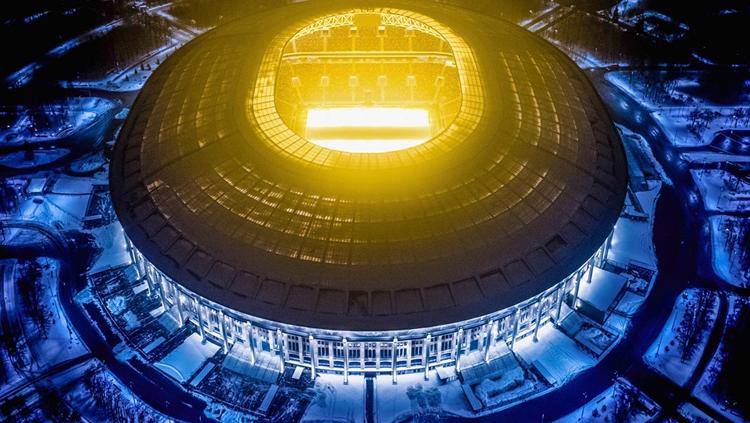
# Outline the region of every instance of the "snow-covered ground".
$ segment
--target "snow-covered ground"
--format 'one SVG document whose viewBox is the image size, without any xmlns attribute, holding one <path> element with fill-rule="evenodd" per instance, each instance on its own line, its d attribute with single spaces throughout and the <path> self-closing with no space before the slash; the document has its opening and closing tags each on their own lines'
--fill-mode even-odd
<svg viewBox="0 0 750 423">
<path fill-rule="evenodd" d="M 431 372 L 429 380 L 425 381 L 422 373 L 399 375 L 397 384 L 393 384 L 390 375 L 384 375 L 376 377 L 375 390 L 375 405 L 378 421 L 390 422 L 400 418 L 416 414 L 435 413 L 451 415 L 472 416 L 470 407 L 460 385 L 457 381 L 440 385 L 436 372 Z"/>
<path fill-rule="evenodd" d="M 561 332 L 554 325 L 548 324 L 539 328 L 538 341 L 534 341 L 532 336 L 528 336 L 516 342 L 513 351 L 526 362 L 535 367 L 551 385 L 561 385 L 581 371 L 596 365 L 596 359 L 579 347 L 576 342 Z"/>
<path fill-rule="evenodd" d="M 46 336 L 29 343 L 30 348 L 39 361 L 51 366 L 68 359 L 87 353 L 88 351 L 72 329 L 59 303 L 57 295 L 60 278 L 59 271 L 59 261 L 47 258 L 38 258 L 37 261 L 42 267 L 41 292 L 40 303 L 46 305 L 50 314 L 49 320 L 50 324 L 47 330 Z"/>
<path fill-rule="evenodd" d="M 111 421 L 116 417 L 122 421 L 148 421 L 158 423 L 173 421 L 148 406 L 134 394 L 98 361 L 90 360 L 54 380 L 55 385 L 60 386 L 62 391 L 69 403 L 75 404 L 76 410 L 88 421 Z"/>
<path fill-rule="evenodd" d="M 685 402 L 679 405 L 677 409 L 678 414 L 686 419 L 687 421 L 697 423 L 710 423 L 716 421 L 699 409 L 690 403 Z"/>
<path fill-rule="evenodd" d="M 718 153 L 709 151 L 692 151 L 688 152 L 680 153 L 680 157 L 684 160 L 690 163 L 701 164 L 705 164 L 725 162 L 730 162 L 745 163 L 750 162 L 750 155 L 734 155 L 722 153 Z"/>
<path fill-rule="evenodd" d="M 200 334 L 193 333 L 180 345 L 159 361 L 153 365 L 158 368 L 181 383 L 187 381 L 203 364 L 206 360 L 216 354 L 220 347 L 208 341 L 202 344 Z"/>
<path fill-rule="evenodd" d="M 747 307 L 747 298 L 731 294 L 728 297 L 728 311 L 721 343 L 715 352 L 692 392 L 694 396 L 710 406 L 717 412 L 721 414 L 729 420 L 735 422 L 739 422 L 748 421 L 741 417 L 739 413 L 729 408 L 723 399 L 717 397 L 713 392 L 716 377 L 719 373 L 726 358 L 726 349 L 724 338 L 730 325 L 733 324 L 733 318 L 741 307 Z M 743 359 L 739 357 L 733 357 L 734 360 Z"/>
<path fill-rule="evenodd" d="M 49 225 L 67 229 L 80 229 L 81 222 L 85 215 L 91 193 L 92 183 L 90 179 L 62 177 L 53 182 L 48 194 L 41 196 L 31 196 L 19 202 L 18 210 L 16 214 L 20 219 L 36 221 Z"/>
<path fill-rule="evenodd" d="M 350 422 L 354 423 L 363 422 L 365 417 L 365 385 L 364 376 L 360 375 L 349 376 L 349 385 L 343 385 L 341 376 L 324 374 L 319 374 L 316 380 L 314 389 L 317 394 L 303 416 L 302 421 L 331 422 Z"/>
<path fill-rule="evenodd" d="M 750 285 L 750 269 L 742 262 L 750 262 L 750 258 L 742 257 L 750 254 L 744 250 L 742 240 L 750 236 L 750 225 L 746 225 L 747 220 L 742 218 L 721 215 L 709 217 L 711 231 L 712 249 L 712 266 L 717 275 L 726 282 L 734 286 L 746 288 Z"/>
<path fill-rule="evenodd" d="M 72 87 L 99 89 L 107 91 L 122 92 L 140 90 L 156 68 L 171 54 L 175 52 L 179 47 L 205 31 L 205 30 L 185 25 L 168 12 L 166 7 L 172 4 L 168 3 L 152 7 L 146 10 L 150 14 L 157 15 L 175 24 L 169 41 L 161 46 L 135 60 L 130 66 L 121 71 L 111 73 L 101 80 L 89 81 L 71 81 L 66 84 Z"/>
<path fill-rule="evenodd" d="M 701 194 L 706 210 L 710 211 L 731 212 L 746 211 L 750 210 L 750 184 L 736 178 L 728 172 L 718 169 L 692 169 L 691 174 Z"/>
<path fill-rule="evenodd" d="M 680 386 L 684 385 L 692 375 L 702 355 L 712 329 L 715 323 L 719 305 L 719 299 L 715 293 L 703 291 L 706 295 L 710 295 L 710 306 L 705 316 L 706 326 L 700 334 L 696 334 L 697 340 L 693 353 L 683 360 L 684 344 L 681 340 L 684 336 L 679 333 L 687 328 L 695 326 L 700 317 L 685 312 L 690 309 L 695 311 L 698 298 L 699 290 L 693 289 L 688 289 L 679 296 L 671 313 L 660 334 L 649 348 L 643 358 L 645 363 Z"/>
<path fill-rule="evenodd" d="M 609 260 L 615 262 L 624 267 L 631 261 L 641 263 L 647 267 L 656 268 L 656 258 L 652 240 L 652 231 L 653 219 L 657 198 L 661 187 L 661 183 L 656 183 L 647 191 L 637 192 L 636 196 L 644 210 L 649 216 L 648 221 L 641 221 L 625 218 L 620 218 L 615 225 L 611 248 L 609 252 Z"/>
<path fill-rule="evenodd" d="M 173 37 L 166 45 L 161 46 L 150 52 L 144 55 L 133 63 L 130 67 L 118 72 L 112 72 L 103 79 L 91 81 L 75 81 L 61 82 L 62 86 L 81 89 L 98 89 L 106 91 L 119 92 L 135 91 L 140 90 L 156 68 L 171 54 L 179 48 L 181 40 Z"/>
<path fill-rule="evenodd" d="M 34 112 L 28 108 L 20 109 L 15 123 L 4 129 L 0 129 L 0 139 L 3 145 L 19 145 L 26 142 L 33 143 L 39 141 L 47 141 L 67 136 L 92 123 L 100 116 L 115 107 L 115 103 L 110 100 L 98 97 L 72 97 L 39 107 L 50 117 L 50 121 L 54 121 L 57 125 L 48 127 L 36 127 L 31 116 Z"/>
<path fill-rule="evenodd" d="M 584 406 L 556 421 L 560 423 L 573 423 L 586 422 L 590 423 L 601 422 L 621 422 L 636 423 L 653 421 L 660 410 L 659 406 L 644 394 L 623 379 L 618 379 L 614 384 L 598 395 L 590 400 Z"/>
<path fill-rule="evenodd" d="M 124 19 L 119 19 L 114 21 L 104 24 L 85 33 L 76 37 L 69 39 L 46 53 L 45 57 L 50 59 L 62 56 L 65 53 L 89 39 L 93 37 L 101 36 L 124 23 Z M 42 63 L 38 61 L 27 65 L 7 77 L 5 81 L 9 87 L 18 88 L 28 83 L 32 79 L 35 72 L 41 68 Z"/>
<path fill-rule="evenodd" d="M 126 247 L 123 228 L 118 221 L 108 225 L 96 228 L 90 231 L 96 238 L 97 245 L 104 250 L 92 267 L 90 271 L 91 274 L 130 263 L 131 260 Z"/>
</svg>

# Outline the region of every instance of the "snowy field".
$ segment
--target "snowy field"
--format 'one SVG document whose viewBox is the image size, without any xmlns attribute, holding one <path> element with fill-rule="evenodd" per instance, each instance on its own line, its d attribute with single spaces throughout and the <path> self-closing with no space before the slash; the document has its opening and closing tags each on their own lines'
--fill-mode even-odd
<svg viewBox="0 0 750 423">
<path fill-rule="evenodd" d="M 720 372 L 726 358 L 726 348 L 724 342 L 728 327 L 731 323 L 732 318 L 737 312 L 740 307 L 747 307 L 746 303 L 748 299 L 734 295 L 729 295 L 728 300 L 728 312 L 721 343 L 717 349 L 692 392 L 694 396 L 710 406 L 717 412 L 721 414 L 729 420 L 735 422 L 741 422 L 746 421 L 737 413 L 733 412 L 722 399 L 716 397 L 713 392 L 713 388 L 717 374 Z M 740 358 L 734 357 L 735 360 Z"/>
<path fill-rule="evenodd" d="M 437 374 L 433 371 L 430 375 L 430 379 L 425 381 L 422 373 L 407 374 L 398 376 L 398 383 L 394 385 L 389 375 L 382 375 L 377 377 L 375 382 L 375 405 L 378 421 L 385 422 L 391 422 L 397 419 L 420 414 L 435 413 L 446 415 L 471 416 L 470 406 L 460 385 L 457 381 L 445 384 L 440 384 Z"/>
<path fill-rule="evenodd" d="M 659 123 L 671 144 L 677 147 L 704 147 L 711 144 L 719 131 L 730 130 L 742 130 L 748 128 L 743 119 L 739 122 L 732 118 L 736 108 L 709 106 L 702 106 L 698 108 L 688 107 L 671 108 L 667 107 L 661 108 L 652 115 Z M 702 123 L 699 129 L 689 130 L 696 125 L 696 121 Z M 696 111 L 700 111 L 704 117 L 696 120 Z"/>
<path fill-rule="evenodd" d="M 653 217 L 659 192 L 662 184 L 655 184 L 650 190 L 635 193 L 645 212 L 649 214 L 649 220 L 644 222 L 626 218 L 620 218 L 615 225 L 613 238 L 608 258 L 624 267 L 632 261 L 638 262 L 652 268 L 656 268 L 656 257 L 652 240 L 652 231 Z"/>
<path fill-rule="evenodd" d="M 691 174 L 702 196 L 705 208 L 709 211 L 730 212 L 746 211 L 750 210 L 750 184 L 737 179 L 728 172 L 717 169 L 692 169 Z"/>
<path fill-rule="evenodd" d="M 57 102 L 41 106 L 38 111 L 27 108 L 21 109 L 18 113 L 16 121 L 6 129 L 0 129 L 0 138 L 5 146 L 12 145 L 19 145 L 26 142 L 32 143 L 40 141 L 47 141 L 64 137 L 70 135 L 92 123 L 100 116 L 115 107 L 115 103 L 110 100 L 98 97 L 70 97 Z M 34 117 L 40 114 L 48 115 L 48 119 L 41 119 Z"/>
<path fill-rule="evenodd" d="M 613 385 L 589 401 L 584 406 L 556 421 L 560 423 L 581 423 L 616 422 L 643 423 L 653 421 L 661 408 L 644 394 L 627 382 L 620 379 Z"/>
<path fill-rule="evenodd" d="M 302 422 L 346 422 L 359 423 L 364 421 L 365 413 L 365 388 L 364 375 L 349 375 L 349 385 L 342 384 L 342 377 L 337 375 L 319 374 L 316 380 L 314 388 L 316 395 L 303 417 Z"/>
<path fill-rule="evenodd" d="M 219 349 L 220 347 L 210 342 L 201 343 L 201 338 L 199 334 L 193 333 L 181 344 L 162 359 L 153 365 L 158 368 L 170 376 L 182 383 L 187 381 L 204 363 L 209 358 L 213 356 Z"/>
<path fill-rule="evenodd" d="M 553 385 L 561 385 L 580 372 L 595 365 L 596 361 L 590 354 L 582 350 L 576 342 L 558 330 L 550 323 L 539 328 L 538 341 L 534 343 L 533 336 L 527 336 L 516 343 L 513 351 L 526 362 L 536 367 L 549 383 Z"/>
<path fill-rule="evenodd" d="M 688 289 L 679 296 L 670 316 L 659 335 L 643 357 L 645 363 L 682 387 L 692 375 L 702 355 L 712 329 L 715 323 L 719 305 L 719 300 L 715 293 L 702 292 L 710 295 L 710 305 L 705 316 L 707 324 L 701 333 L 696 335 L 698 339 L 691 354 L 685 354 L 684 344 L 683 340 L 685 335 L 680 333 L 687 328 L 695 326 L 698 317 L 687 312 L 689 308 L 695 310 L 699 291 L 695 289 Z"/>
<path fill-rule="evenodd" d="M 746 264 L 750 259 L 745 256 L 749 253 L 744 250 L 744 242 L 750 235 L 750 228 L 745 219 L 729 216 L 713 216 L 709 218 L 711 231 L 712 251 L 712 266 L 717 275 L 726 282 L 736 287 L 747 288 L 750 284 L 750 270 Z M 744 223 L 745 229 L 738 229 Z"/>
<path fill-rule="evenodd" d="M 122 265 L 129 264 L 131 260 L 126 247 L 123 229 L 119 222 L 117 222 L 94 229 L 90 232 L 96 237 L 97 245 L 104 250 L 93 265 L 89 273 L 93 274 L 111 268 L 115 268 Z"/>
</svg>

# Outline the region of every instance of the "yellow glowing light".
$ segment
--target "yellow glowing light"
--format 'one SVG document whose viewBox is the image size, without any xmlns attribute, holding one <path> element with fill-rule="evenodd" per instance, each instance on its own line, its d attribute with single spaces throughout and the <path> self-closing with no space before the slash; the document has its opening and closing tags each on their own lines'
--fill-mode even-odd
<svg viewBox="0 0 750 423">
<path fill-rule="evenodd" d="M 405 149 L 424 143 L 432 137 L 432 130 L 429 111 L 424 109 L 389 107 L 340 107 L 336 108 L 314 108 L 307 111 L 306 137 L 309 141 L 319 146 L 346 152 L 373 153 L 387 152 Z"/>
</svg>

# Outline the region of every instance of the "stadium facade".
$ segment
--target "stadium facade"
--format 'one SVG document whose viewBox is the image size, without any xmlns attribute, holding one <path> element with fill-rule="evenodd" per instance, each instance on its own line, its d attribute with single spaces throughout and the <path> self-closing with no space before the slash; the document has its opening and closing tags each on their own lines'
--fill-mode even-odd
<svg viewBox="0 0 750 423">
<path fill-rule="evenodd" d="M 152 76 L 137 99 L 115 146 L 110 176 L 113 202 L 127 236 L 130 254 L 140 274 L 181 324 L 194 323 L 202 335 L 225 345 L 241 343 L 250 349 L 253 360 L 269 357 L 280 366 L 291 364 L 343 375 L 374 372 L 396 375 L 461 364 L 461 357 L 471 354 L 488 360 L 501 342 L 512 348 L 518 338 L 536 335 L 541 325 L 559 319 L 563 306 L 575 307 L 580 284 L 590 282 L 593 268 L 607 259 L 613 228 L 624 202 L 628 175 L 622 145 L 598 96 L 577 66 L 550 45 L 513 24 L 426 1 L 365 2 L 335 1 L 296 4 L 234 21 L 197 38 L 168 59 Z"/>
</svg>

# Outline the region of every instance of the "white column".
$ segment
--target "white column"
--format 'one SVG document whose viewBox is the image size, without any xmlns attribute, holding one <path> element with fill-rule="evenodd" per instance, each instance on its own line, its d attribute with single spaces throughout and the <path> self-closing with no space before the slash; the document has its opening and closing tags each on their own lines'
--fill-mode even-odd
<svg viewBox="0 0 750 423">
<path fill-rule="evenodd" d="M 255 364 L 256 359 L 255 354 L 255 348 L 253 344 L 253 327 L 251 322 L 247 322 L 246 325 L 247 335 L 247 339 L 250 352 L 251 364 Z"/>
<path fill-rule="evenodd" d="M 392 357 L 391 361 L 392 367 L 392 383 L 395 384 L 397 383 L 397 368 L 396 364 L 397 358 L 396 356 L 397 352 L 397 345 L 398 341 L 397 337 L 394 337 L 392 341 Z"/>
<path fill-rule="evenodd" d="M 512 350 L 514 345 L 517 334 L 519 324 L 520 316 L 520 309 L 515 309 L 515 311 L 513 317 L 514 322 L 511 340 L 510 349 Z"/>
<path fill-rule="evenodd" d="M 456 372 L 460 372 L 460 354 L 464 336 L 464 329 L 460 327 L 456 334 L 454 349 L 455 367 Z"/>
<path fill-rule="evenodd" d="M 360 347 L 360 368 L 363 369 L 365 368 L 365 342 L 361 342 L 359 343 Z"/>
<path fill-rule="evenodd" d="M 427 335 L 423 343 L 423 353 L 424 375 L 424 379 L 429 381 L 429 377 L 428 373 L 429 369 L 429 364 L 428 360 L 429 356 L 429 348 L 431 341 L 431 334 L 427 334 Z"/>
<path fill-rule="evenodd" d="M 538 332 L 542 318 L 543 300 L 543 294 L 539 299 L 537 303 L 537 311 L 536 322 L 533 337 L 533 341 L 536 342 L 538 341 Z"/>
<path fill-rule="evenodd" d="M 588 275 L 587 282 L 588 283 L 590 284 L 592 280 L 594 265 L 594 263 L 592 262 L 589 267 L 589 271 Z"/>
<path fill-rule="evenodd" d="M 485 351 L 484 358 L 485 363 L 489 363 L 489 355 L 491 348 L 494 343 L 494 339 L 496 338 L 496 329 L 497 321 L 491 321 L 487 330 L 486 337 Z"/>
<path fill-rule="evenodd" d="M 225 323 L 225 319 L 224 312 L 219 310 L 218 317 L 220 319 L 219 324 L 220 333 L 222 338 L 223 344 L 224 352 L 227 353 L 229 352 L 228 343 L 226 332 Z"/>
<path fill-rule="evenodd" d="M 580 286 L 580 283 L 582 278 L 582 274 L 580 271 L 576 273 L 576 282 L 574 294 L 573 299 L 573 303 L 572 307 L 573 309 L 577 309 L 577 304 Z"/>
<path fill-rule="evenodd" d="M 561 285 L 558 288 L 558 294 L 557 307 L 555 321 L 555 325 L 557 326 L 560 324 L 559 319 L 560 321 L 561 311 L 562 305 L 565 294 L 565 289 L 566 283 L 564 280 Z"/>
<path fill-rule="evenodd" d="M 380 343 L 379 341 L 375 343 L 375 355 L 376 369 L 380 370 L 381 348 L 381 341 Z"/>
<path fill-rule="evenodd" d="M 335 368 L 334 363 L 335 358 L 334 357 L 335 342 L 328 340 L 330 341 L 325 341 L 328 345 L 328 358 L 329 366 L 331 369 Z"/>
<path fill-rule="evenodd" d="M 193 299 L 196 303 L 196 307 L 198 316 L 198 323 L 202 340 L 202 342 L 206 342 L 206 337 L 203 318 L 203 307 L 197 299 Z"/>
<path fill-rule="evenodd" d="M 608 261 L 608 255 L 611 248 L 611 244 L 613 239 L 614 231 L 615 230 L 612 230 L 609 235 L 607 239 L 605 244 L 603 258 L 602 262 L 606 262 L 607 259 Z"/>
<path fill-rule="evenodd" d="M 344 384 L 348 384 L 349 368 L 349 357 L 348 342 L 346 338 L 344 338 L 342 342 L 343 343 L 344 359 Z"/>
<path fill-rule="evenodd" d="M 184 324 L 185 320 L 183 312 L 181 297 L 179 290 L 176 290 L 175 297 L 175 301 L 177 309 L 179 324 L 181 328 Z"/>
<path fill-rule="evenodd" d="M 311 365 L 311 376 L 313 380 L 316 378 L 317 362 L 316 364 L 317 350 L 317 344 L 313 336 L 309 335 L 308 339 L 310 347 Z"/>
<path fill-rule="evenodd" d="M 277 349 L 280 360 L 280 372 L 283 373 L 285 364 L 285 351 L 287 347 L 286 342 L 284 342 L 284 338 L 281 330 L 277 328 L 276 333 L 276 339 Z"/>
</svg>

